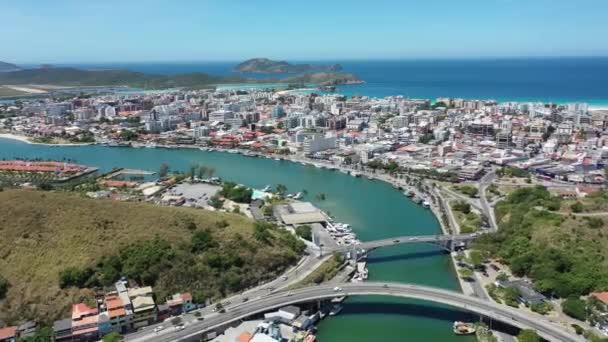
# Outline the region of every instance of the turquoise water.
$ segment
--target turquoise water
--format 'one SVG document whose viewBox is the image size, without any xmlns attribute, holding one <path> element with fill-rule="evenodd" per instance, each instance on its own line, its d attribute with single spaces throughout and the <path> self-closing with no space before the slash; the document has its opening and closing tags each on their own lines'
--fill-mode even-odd
<svg viewBox="0 0 608 342">
<path fill-rule="evenodd" d="M 538 101 L 562 103 L 571 102 L 587 102 L 596 106 L 608 106 L 608 87 L 604 84 L 608 76 L 608 57 L 596 58 L 537 58 L 495 59 L 393 60 L 299 61 L 309 63 L 340 63 L 346 72 L 353 73 L 366 82 L 365 84 L 339 87 L 338 92 L 348 95 L 358 94 L 375 97 L 400 95 L 417 98 L 457 97 L 479 99 L 494 99 L 500 101 Z M 192 72 L 202 72 L 218 75 L 237 75 L 255 78 L 281 78 L 294 75 L 280 74 L 235 74 L 230 71 L 238 62 L 195 62 L 183 63 L 168 62 L 160 63 L 71 64 L 71 66 L 86 68 L 118 68 L 156 74 L 174 74 Z"/>
<path fill-rule="evenodd" d="M 103 172 L 115 167 L 125 167 L 157 171 L 161 163 L 167 163 L 175 170 L 185 170 L 193 163 L 215 168 L 217 175 L 225 179 L 260 188 L 266 185 L 285 184 L 290 192 L 308 190 L 308 200 L 329 212 L 339 221 L 350 223 L 362 241 L 404 235 L 436 234 L 440 232 L 439 224 L 431 211 L 414 204 L 390 186 L 381 182 L 348 176 L 341 173 L 288 162 L 262 158 L 248 158 L 240 155 L 216 152 L 212 153 L 186 149 L 181 150 L 113 148 L 98 146 L 54 146 L 30 145 L 12 140 L 0 139 L 0 158 L 17 158 L 72 159 L 79 163 L 99 167 Z M 472 339 L 453 336 L 451 329 L 452 321 L 472 319 L 468 314 L 427 303 L 380 297 L 349 298 L 341 315 L 323 321 L 319 327 L 319 340 L 335 342 L 369 341 L 373 338 L 383 341 L 472 341 Z M 376 251 L 369 258 L 370 279 L 418 283 L 457 290 L 458 284 L 451 268 L 449 258 L 436 247 L 424 244 L 395 246 Z M 325 193 L 327 200 L 318 202 L 313 198 L 319 193 Z"/>
</svg>

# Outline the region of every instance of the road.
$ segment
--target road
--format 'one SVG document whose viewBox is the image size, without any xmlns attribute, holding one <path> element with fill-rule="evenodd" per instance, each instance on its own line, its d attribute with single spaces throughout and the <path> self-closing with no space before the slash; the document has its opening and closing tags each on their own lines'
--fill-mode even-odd
<svg viewBox="0 0 608 342">
<path fill-rule="evenodd" d="M 488 186 L 493 183 L 496 178 L 496 173 L 494 169 L 483 176 L 480 181 L 480 200 L 481 208 L 484 214 L 488 218 L 490 225 L 490 230 L 495 233 L 498 229 L 494 213 L 492 206 L 488 202 L 486 194 Z"/>
<path fill-rule="evenodd" d="M 316 255 L 319 252 L 307 247 L 307 254 L 302 258 L 298 264 L 287 271 L 281 276 L 269 282 L 224 299 L 220 302 L 224 304 L 224 307 L 229 308 L 250 299 L 259 298 L 281 290 L 301 280 L 321 265 L 326 259 L 331 257 L 331 253 L 322 259 Z M 152 331 L 159 326 L 167 327 L 170 323 L 166 322 L 164 323 L 158 323 L 147 327 L 140 331 L 124 335 L 124 341 L 146 341 L 152 339 L 156 334 Z M 210 305 L 199 310 L 203 316 L 213 314 L 214 305 Z M 182 320 L 187 324 L 191 323 L 197 320 L 193 315 L 184 315 Z"/>
<path fill-rule="evenodd" d="M 535 329 L 539 335 L 549 341 L 560 342 L 575 342 L 584 341 L 583 338 L 550 321 L 542 315 L 523 311 L 482 299 L 465 295 L 461 293 L 437 288 L 416 285 L 396 283 L 368 282 L 343 284 L 337 292 L 332 285 L 312 286 L 296 290 L 279 292 L 228 307 L 226 312 L 221 314 L 215 313 L 206 314 L 203 321 L 190 324 L 180 331 L 172 329 L 167 329 L 151 337 L 132 341 L 154 341 L 158 342 L 185 341 L 195 338 L 202 333 L 245 318 L 257 314 L 270 311 L 288 305 L 331 299 L 336 296 L 371 295 L 381 295 L 410 298 L 430 301 L 445 304 L 491 318 L 524 329 Z"/>
</svg>

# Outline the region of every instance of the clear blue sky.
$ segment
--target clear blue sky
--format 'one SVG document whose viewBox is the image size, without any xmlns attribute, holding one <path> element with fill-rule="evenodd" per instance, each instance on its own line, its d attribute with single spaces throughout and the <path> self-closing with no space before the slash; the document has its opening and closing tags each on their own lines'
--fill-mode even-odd
<svg viewBox="0 0 608 342">
<path fill-rule="evenodd" d="M 0 60 L 18 63 L 43 62 L 100 62 L 236 60 L 260 56 L 293 60 L 412 58 L 462 58 L 529 56 L 608 56 L 608 0 L 349 0 L 130 0 L 0 0 Z"/>
</svg>

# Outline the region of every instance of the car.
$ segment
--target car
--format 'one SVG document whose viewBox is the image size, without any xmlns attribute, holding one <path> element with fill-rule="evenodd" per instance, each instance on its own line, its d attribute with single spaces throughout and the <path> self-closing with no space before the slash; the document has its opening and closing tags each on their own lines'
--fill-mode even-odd
<svg viewBox="0 0 608 342">
<path fill-rule="evenodd" d="M 197 318 L 198 321 L 203 321 L 205 319 L 204 316 L 200 316 L 198 317 Z"/>
<path fill-rule="evenodd" d="M 392 243 L 398 243 L 401 241 L 397 239 L 392 241 L 394 242 Z"/>
<path fill-rule="evenodd" d="M 184 329 L 185 328 L 184 324 L 180 324 L 175 326 L 175 330 L 178 330 L 179 331 Z"/>
<path fill-rule="evenodd" d="M 244 297 L 242 300 L 242 302 L 246 302 L 250 299 L 248 297 Z"/>
<path fill-rule="evenodd" d="M 500 271 L 500 269 L 497 265 L 493 264 L 490 264 L 490 267 L 495 271 Z"/>
<path fill-rule="evenodd" d="M 293 295 L 293 293 L 291 292 L 287 292 L 285 296 L 288 297 Z"/>
<path fill-rule="evenodd" d="M 389 288 L 388 284 L 384 284 L 383 287 L 384 288 Z"/>
<path fill-rule="evenodd" d="M 155 328 L 154 327 L 154 332 L 157 333 L 163 330 L 164 328 L 163 326 L 159 326 Z"/>
<path fill-rule="evenodd" d="M 288 280 L 288 276 L 283 276 L 282 279 L 285 280 L 283 281 Z"/>
<path fill-rule="evenodd" d="M 343 290 L 339 287 L 334 287 L 334 289 L 333 290 L 337 292 L 340 291 L 341 291 Z"/>
<path fill-rule="evenodd" d="M 415 241 L 419 239 L 417 237 L 413 237 L 408 239 L 411 241 Z"/>
</svg>

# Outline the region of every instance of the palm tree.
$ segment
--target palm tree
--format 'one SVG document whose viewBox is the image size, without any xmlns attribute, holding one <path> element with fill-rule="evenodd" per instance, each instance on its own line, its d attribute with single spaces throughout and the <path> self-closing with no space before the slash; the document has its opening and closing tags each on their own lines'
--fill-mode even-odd
<svg viewBox="0 0 608 342">
<path fill-rule="evenodd" d="M 287 188 L 286 186 L 282 184 L 278 184 L 276 187 L 276 193 L 282 196 L 283 195 L 287 192 Z"/>
</svg>

